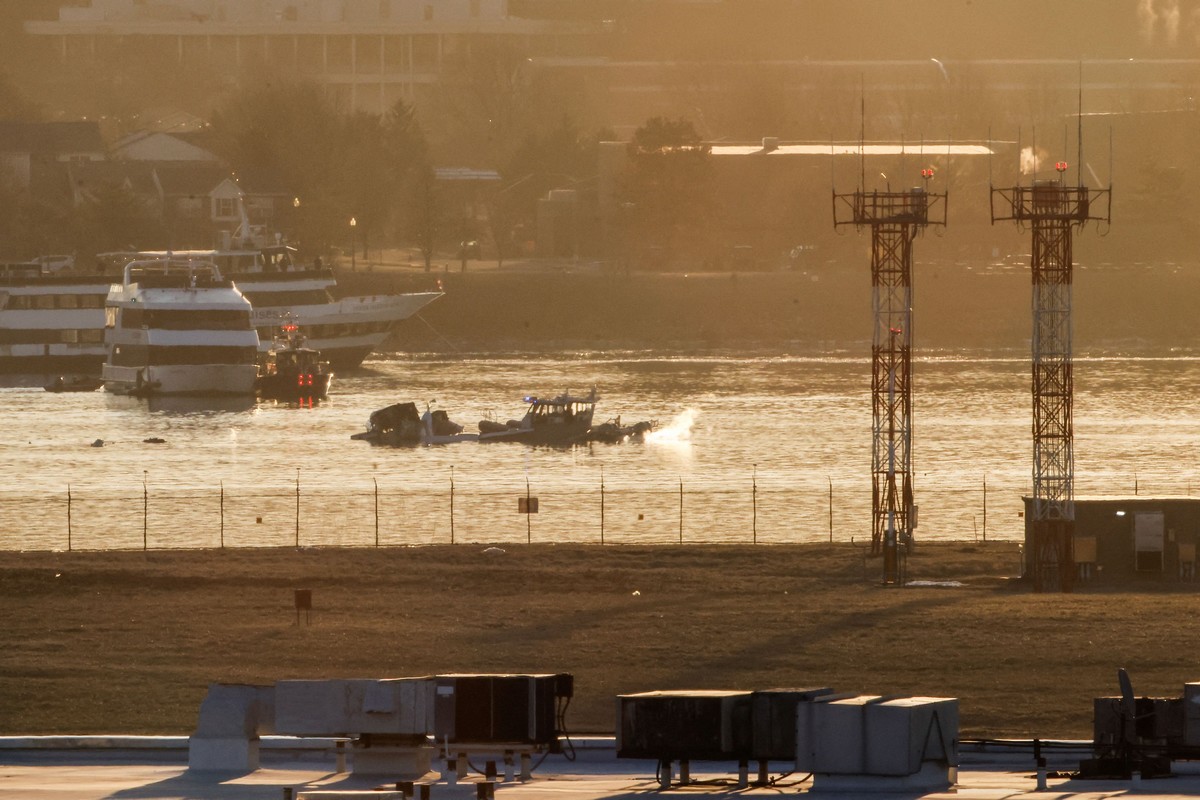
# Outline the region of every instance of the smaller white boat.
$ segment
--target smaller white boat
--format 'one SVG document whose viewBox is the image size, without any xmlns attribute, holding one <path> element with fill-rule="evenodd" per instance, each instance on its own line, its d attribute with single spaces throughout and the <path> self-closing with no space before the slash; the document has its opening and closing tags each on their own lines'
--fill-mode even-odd
<svg viewBox="0 0 1200 800">
<path fill-rule="evenodd" d="M 520 419 L 501 423 L 491 420 L 482 420 L 479 424 L 479 441 L 484 442 L 515 441 L 533 445 L 568 446 L 585 442 L 591 429 L 595 408 L 598 398 L 594 387 L 587 396 L 572 395 L 568 392 L 549 398 L 528 396 L 523 399 L 528 405 L 525 415 Z"/>
<path fill-rule="evenodd" d="M 254 395 L 257 373 L 258 335 L 251 323 L 251 304 L 231 281 L 224 279 L 215 263 L 205 261 L 164 258 L 133 260 L 124 267 L 123 282 L 111 286 L 106 303 L 105 342 L 107 357 L 101 373 L 106 391 L 141 396 L 191 394 Z"/>
</svg>

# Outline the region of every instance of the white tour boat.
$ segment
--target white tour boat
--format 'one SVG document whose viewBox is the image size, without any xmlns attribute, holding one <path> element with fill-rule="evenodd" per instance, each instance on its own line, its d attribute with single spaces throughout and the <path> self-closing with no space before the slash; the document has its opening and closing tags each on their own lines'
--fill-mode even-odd
<svg viewBox="0 0 1200 800">
<path fill-rule="evenodd" d="M 233 280 L 252 304 L 252 321 L 260 336 L 260 351 L 265 355 L 280 325 L 289 322 L 298 326 L 299 334 L 337 370 L 352 370 L 382 344 L 397 323 L 412 316 L 443 293 L 437 291 L 354 297 L 335 299 L 331 291 L 337 286 L 333 270 L 317 265 L 303 266 L 295 256 L 295 249 L 282 243 L 227 249 L 102 254 L 99 268 L 88 274 L 55 271 L 35 263 L 0 267 L 0 373 L 53 374 L 97 374 L 104 359 L 104 302 L 110 285 L 128 260 L 170 258 L 201 259 L 215 263 L 225 278 Z"/>
<path fill-rule="evenodd" d="M 396 323 L 406 319 L 440 296 L 442 292 L 424 292 L 350 297 L 336 300 L 331 291 L 337 284 L 332 269 L 317 265 L 305 266 L 298 260 L 296 249 L 282 242 L 260 246 L 218 250 L 148 251 L 135 254 L 139 257 L 177 257 L 209 260 L 216 264 L 223 274 L 234 281 L 253 306 L 253 322 L 259 333 L 261 351 L 265 356 L 281 324 L 295 325 L 309 347 L 319 350 L 335 372 L 353 369 L 382 344 Z"/>
<path fill-rule="evenodd" d="M 122 283 L 112 285 L 107 296 L 105 338 L 107 357 L 101 372 L 106 391 L 144 396 L 190 394 L 254 395 L 257 372 L 258 335 L 251 323 L 251 305 L 231 280 L 224 278 L 213 262 L 190 259 L 140 259 L 126 264 Z"/>
<path fill-rule="evenodd" d="M 104 343 L 105 301 L 111 280 L 97 275 L 51 274 L 41 263 L 0 264 L 0 372 L 39 374 L 97 374 L 106 354 Z"/>
</svg>

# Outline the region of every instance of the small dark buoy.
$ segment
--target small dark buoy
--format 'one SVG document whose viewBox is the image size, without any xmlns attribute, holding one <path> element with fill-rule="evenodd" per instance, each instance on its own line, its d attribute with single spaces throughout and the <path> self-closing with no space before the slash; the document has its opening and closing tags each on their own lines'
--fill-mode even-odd
<svg viewBox="0 0 1200 800">
<path fill-rule="evenodd" d="M 96 439 L 91 443 L 91 447 L 103 447 L 105 443 L 103 439 Z"/>
<path fill-rule="evenodd" d="M 144 443 L 159 444 L 165 443 L 166 440 L 158 437 L 150 437 L 144 440 L 143 439 Z"/>
</svg>

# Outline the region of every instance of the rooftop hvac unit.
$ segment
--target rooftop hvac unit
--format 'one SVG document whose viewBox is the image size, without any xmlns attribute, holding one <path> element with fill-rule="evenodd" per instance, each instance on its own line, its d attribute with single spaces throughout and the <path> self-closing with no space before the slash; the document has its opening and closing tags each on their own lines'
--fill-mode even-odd
<svg viewBox="0 0 1200 800">
<path fill-rule="evenodd" d="M 752 694 L 753 741 L 752 758 L 761 761 L 781 760 L 792 761 L 796 756 L 797 709 L 799 704 L 823 697 L 828 698 L 833 694 L 832 688 L 809 688 L 805 689 L 779 689 L 756 691 Z"/>
<path fill-rule="evenodd" d="M 956 699 L 907 696 L 865 706 L 865 765 L 867 774 L 897 777 L 915 775 L 929 762 L 945 768 L 958 767 L 958 709 Z"/>
<path fill-rule="evenodd" d="M 569 701 L 573 693 L 573 677 L 568 674 L 501 675 L 476 674 L 435 675 L 434 730 L 436 740 L 479 745 L 502 744 L 537 745 L 547 747 L 553 752 L 558 751 L 566 704 L 558 701 Z"/>
<path fill-rule="evenodd" d="M 1184 744 L 1189 747 L 1200 747 L 1200 683 L 1191 682 L 1184 685 Z"/>
<path fill-rule="evenodd" d="M 818 698 L 797 707 L 797 739 L 796 766 L 798 770 L 816 773 L 845 774 L 860 774 L 865 771 L 864 736 L 864 706 L 884 700 L 882 696 L 868 695 L 838 696 L 828 700 Z"/>
<path fill-rule="evenodd" d="M 617 757 L 651 759 L 662 761 L 717 760 L 745 760 L 750 759 L 753 739 L 752 724 L 752 693 L 739 691 L 663 691 L 617 696 Z"/>
<path fill-rule="evenodd" d="M 956 699 L 920 697 L 892 698 L 865 695 L 822 702 L 820 697 L 798 706 L 797 747 L 796 769 L 814 773 L 814 790 L 857 791 L 943 788 L 953 783 L 958 753 L 958 708 Z"/>
<path fill-rule="evenodd" d="M 282 735 L 311 736 L 384 736 L 396 741 L 405 740 L 424 741 L 433 729 L 433 713 L 434 683 L 429 679 L 406 678 L 402 679 L 286 680 L 275 684 L 275 732 Z"/>
</svg>

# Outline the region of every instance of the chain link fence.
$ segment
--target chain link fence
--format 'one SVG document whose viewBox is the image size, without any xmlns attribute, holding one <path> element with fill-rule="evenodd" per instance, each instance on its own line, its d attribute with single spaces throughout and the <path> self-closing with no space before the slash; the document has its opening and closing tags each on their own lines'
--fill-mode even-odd
<svg viewBox="0 0 1200 800">
<path fill-rule="evenodd" d="M 77 485 L 43 495 L 0 492 L 0 549 L 31 550 L 195 549 L 257 547 L 354 547 L 486 543 L 699 544 L 788 544 L 830 541 L 862 541 L 870 537 L 870 493 L 835 487 L 833 480 L 798 485 L 752 478 L 731 485 L 689 484 L 682 479 L 632 485 L 601 480 L 592 486 L 569 483 L 546 487 L 510 481 L 502 486 L 450 479 L 441 487 L 382 484 L 376 479 L 335 487 L 303 484 L 298 473 L 295 481 L 269 487 L 222 484 L 207 488 L 148 482 L 133 489 Z M 940 506 L 953 509 L 958 518 L 952 531 L 917 530 L 917 539 L 988 539 L 987 494 L 976 487 L 934 486 Z M 1014 513 L 997 522 L 994 510 L 990 538 L 1020 538 L 1024 524 Z"/>
</svg>

